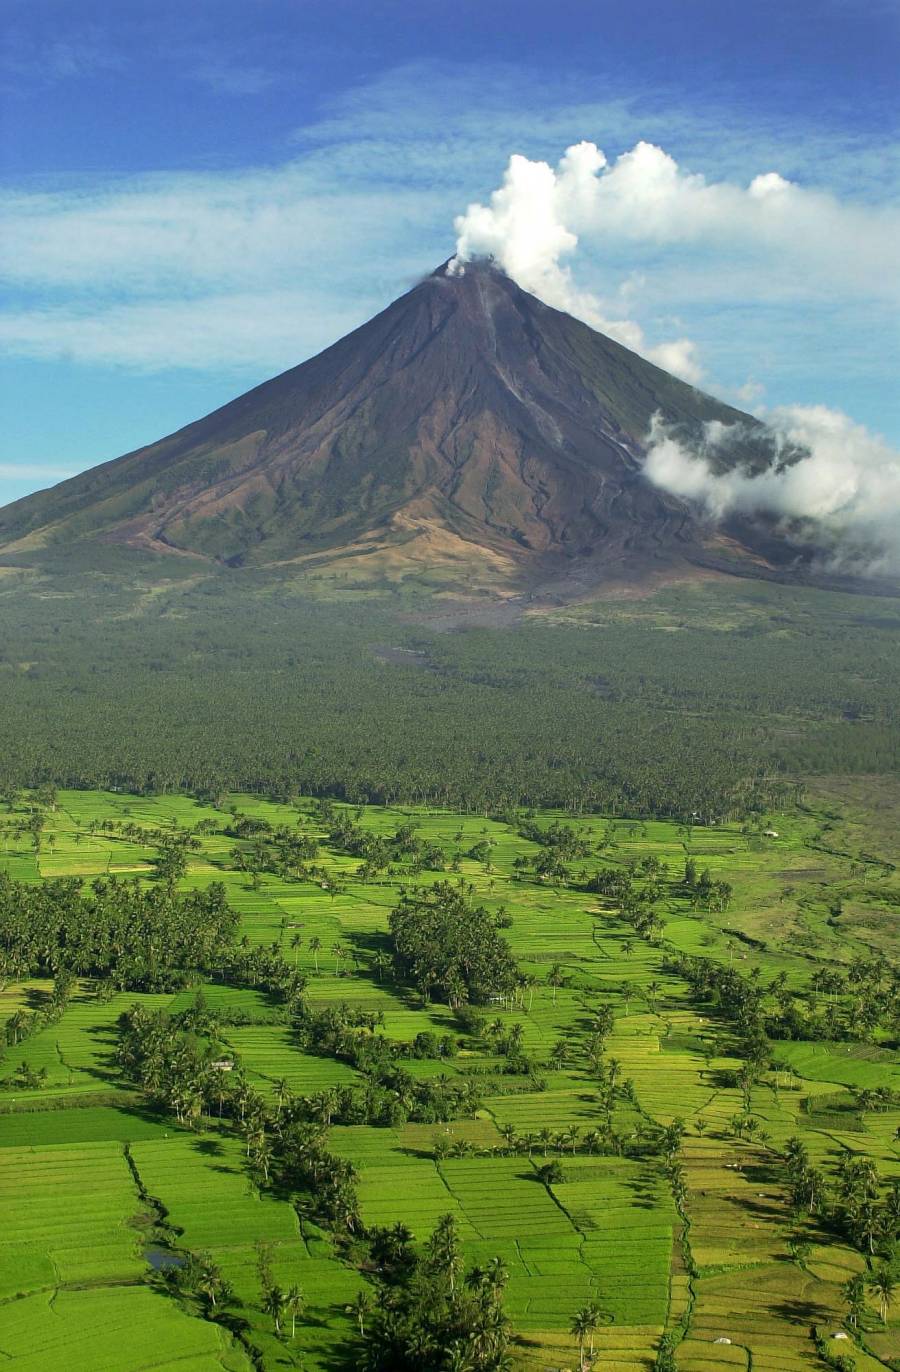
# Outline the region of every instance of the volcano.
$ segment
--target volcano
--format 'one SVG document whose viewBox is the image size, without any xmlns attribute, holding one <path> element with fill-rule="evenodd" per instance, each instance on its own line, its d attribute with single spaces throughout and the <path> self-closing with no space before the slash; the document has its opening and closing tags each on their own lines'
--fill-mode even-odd
<svg viewBox="0 0 900 1372">
<path fill-rule="evenodd" d="M 540 302 L 489 262 L 476 262 L 457 273 L 445 264 L 364 325 L 312 359 L 259 386 L 170 436 L 0 510 L 0 555 L 6 562 L 81 545 L 119 544 L 169 557 L 181 556 L 237 566 L 341 564 L 354 570 L 391 565 L 452 566 L 491 580 L 549 573 L 573 564 L 602 568 L 708 558 L 727 544 L 728 556 L 761 564 L 760 552 L 746 532 L 726 540 L 704 528 L 688 505 L 650 485 L 642 475 L 644 443 L 655 413 L 690 441 L 710 420 L 744 424 L 748 444 L 735 458 L 751 468 L 767 461 L 763 425 L 667 373 L 579 321 Z"/>
</svg>

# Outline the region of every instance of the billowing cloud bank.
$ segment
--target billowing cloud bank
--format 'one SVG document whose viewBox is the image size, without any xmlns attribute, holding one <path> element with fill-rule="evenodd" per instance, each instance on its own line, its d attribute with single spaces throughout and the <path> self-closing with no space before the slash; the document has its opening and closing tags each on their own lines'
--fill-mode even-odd
<svg viewBox="0 0 900 1372">
<path fill-rule="evenodd" d="M 893 241 L 898 229 L 897 215 L 845 205 L 827 193 L 800 187 L 771 170 L 755 176 L 745 187 L 686 171 L 660 147 L 642 140 L 611 163 L 593 141 L 569 146 L 557 167 L 516 154 L 510 158 L 501 186 L 492 193 L 489 204 L 473 203 L 455 220 L 458 268 L 477 256 L 492 256 L 519 284 L 552 305 L 573 314 L 691 383 L 703 376 L 694 344 L 685 336 L 650 345 L 638 323 L 620 316 L 615 306 L 578 288 L 565 261 L 579 245 L 631 244 L 671 249 L 690 247 L 738 253 L 744 261 L 775 254 L 785 263 L 796 262 L 797 280 L 838 281 L 863 293 L 886 289 L 885 265 L 894 259 Z"/>
<path fill-rule="evenodd" d="M 655 485 L 698 505 L 713 523 L 735 514 L 764 514 L 790 525 L 799 538 L 815 543 L 832 569 L 868 575 L 900 575 L 900 455 L 879 437 L 841 413 L 822 406 L 781 408 L 768 416 L 773 453 L 771 465 L 757 475 L 740 465 L 718 472 L 722 459 L 733 462 L 746 435 L 742 425 L 707 424 L 703 443 L 693 450 L 687 447 L 657 419 L 649 436 L 645 475 Z"/>
<path fill-rule="evenodd" d="M 456 264 L 462 270 L 466 261 L 479 256 L 490 256 L 520 285 L 553 306 L 579 317 L 618 341 L 694 384 L 702 375 L 694 344 L 686 337 L 649 347 L 640 326 L 632 320 L 612 317 L 600 298 L 575 287 L 569 268 L 559 260 L 574 251 L 580 241 L 572 225 L 583 225 L 597 213 L 597 198 L 609 178 L 606 157 L 593 142 L 584 141 L 567 149 L 555 172 L 546 162 L 534 161 L 517 154 L 510 158 L 502 186 L 493 193 L 489 207 L 474 202 L 454 223 L 457 234 Z"/>
</svg>

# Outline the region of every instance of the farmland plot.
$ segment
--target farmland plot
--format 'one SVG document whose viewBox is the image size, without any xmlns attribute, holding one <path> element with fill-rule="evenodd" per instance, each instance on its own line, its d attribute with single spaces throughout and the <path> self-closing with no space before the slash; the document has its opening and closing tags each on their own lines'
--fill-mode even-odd
<svg viewBox="0 0 900 1372">
<path fill-rule="evenodd" d="M 650 1372 L 663 1333 L 674 1336 L 679 1372 L 751 1366 L 758 1372 L 797 1372 L 820 1365 L 811 1331 L 845 1329 L 841 1287 L 868 1259 L 841 1237 L 791 1212 L 781 1157 L 788 1139 L 800 1134 L 814 1164 L 831 1173 L 843 1151 L 872 1159 L 884 1184 L 898 1173 L 894 1100 L 861 1101 L 860 1092 L 896 1089 L 896 1055 L 881 1028 L 863 1042 L 795 1038 L 773 1044 L 773 1064 L 742 1086 L 738 1037 L 718 1004 L 698 996 L 672 960 L 682 953 L 802 996 L 821 970 L 846 969 L 871 949 L 871 925 L 889 905 L 888 867 L 860 874 L 821 843 L 821 817 L 803 812 L 777 816 L 778 841 L 726 824 L 710 827 L 545 812 L 534 823 L 572 825 L 586 855 L 570 860 L 566 879 L 541 879 L 532 867 L 545 848 L 511 820 L 402 807 L 337 808 L 386 841 L 405 824 L 445 853 L 444 869 L 413 869 L 405 856 L 374 877 L 331 841 L 318 807 L 234 794 L 223 811 L 186 797 L 64 792 L 47 816 L 41 850 L 6 832 L 0 870 L 30 882 L 65 877 L 158 882 L 159 835 L 182 831 L 196 836 L 179 889 L 202 891 L 221 881 L 246 948 L 275 951 L 305 981 L 304 1002 L 313 1013 L 361 1014 L 408 1055 L 399 1059 L 408 1082 L 473 1083 L 477 1103 L 450 1119 L 330 1126 L 327 1146 L 353 1166 L 364 1225 L 406 1225 L 420 1245 L 443 1215 L 454 1215 L 468 1265 L 500 1258 L 508 1274 L 505 1304 L 516 1334 L 513 1363 L 523 1372 L 578 1364 L 570 1324 L 577 1308 L 596 1304 L 598 1367 Z M 117 1061 L 121 1014 L 135 1004 L 183 1014 L 201 993 L 231 1065 L 267 1103 L 363 1090 L 367 1077 L 347 1059 L 301 1042 L 277 995 L 210 975 L 160 994 L 105 989 L 79 978 L 58 1018 L 8 1047 L 0 1072 L 0 1186 L 5 1202 L 0 1271 L 5 1353 L 29 1372 L 67 1362 L 119 1372 L 152 1365 L 244 1372 L 249 1359 L 323 1372 L 358 1361 L 361 1339 L 349 1306 L 372 1278 L 297 1199 L 252 1174 L 244 1139 L 213 1111 L 187 1127 L 138 1094 Z M 456 881 L 495 914 L 522 976 L 515 995 L 482 1006 L 483 1035 L 467 1030 L 453 1007 L 397 980 L 389 959 L 388 921 L 403 889 Z M 146 1252 L 148 1225 L 174 1253 L 208 1253 L 231 1288 L 240 1335 L 163 1291 Z M 237 869 L 235 815 L 304 834 L 319 845 L 313 873 Z M 638 936 L 615 898 L 590 890 L 587 878 L 600 868 L 625 873 L 660 862 L 659 933 Z M 302 1289 L 304 1305 L 293 1336 L 276 1336 L 260 1288 L 260 1244 L 281 1287 Z M 853 1351 L 858 1372 L 873 1372 L 896 1353 L 892 1323 L 882 1329 L 871 1302 Z M 681 881 L 687 859 L 734 888 L 730 909 L 700 909 Z M 4 1019 L 49 1005 L 53 979 L 29 977 L 0 988 Z M 685 1192 L 679 1201 L 655 1139 L 672 1123 L 685 1130 L 678 1156 Z M 422 1034 L 449 1040 L 450 1056 L 416 1056 Z M 588 1052 L 596 1016 L 612 1013 L 599 1060 Z M 837 929 L 833 889 L 852 905 L 853 924 Z M 799 1226 L 811 1247 L 801 1263 L 790 1257 Z M 753 1137 L 735 1132 L 742 1113 L 754 1120 Z M 810 1003 L 824 1011 L 830 993 L 816 991 Z M 609 1098 L 603 1078 L 612 1069 L 617 1086 Z"/>
</svg>

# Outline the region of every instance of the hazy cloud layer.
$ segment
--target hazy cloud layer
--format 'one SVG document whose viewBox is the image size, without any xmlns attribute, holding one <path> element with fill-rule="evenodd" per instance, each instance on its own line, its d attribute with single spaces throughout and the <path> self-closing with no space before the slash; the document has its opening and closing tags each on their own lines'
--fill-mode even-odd
<svg viewBox="0 0 900 1372">
<path fill-rule="evenodd" d="M 76 475 L 77 469 L 71 466 L 67 467 L 58 464 L 28 463 L 0 460 L 0 479 L 12 481 L 32 481 L 49 483 L 63 480 Z"/>
<path fill-rule="evenodd" d="M 520 238 L 521 272 L 532 272 L 536 287 L 671 369 L 696 378 L 702 353 L 706 385 L 736 394 L 749 377 L 770 387 L 801 371 L 822 398 L 829 398 L 828 366 L 851 376 L 888 373 L 891 319 L 883 300 L 895 277 L 891 239 L 897 212 L 853 201 L 847 188 L 877 184 L 872 168 L 888 166 L 886 148 L 828 140 L 811 127 L 789 147 L 749 111 L 739 122 L 618 95 L 600 101 L 511 70 L 486 74 L 419 66 L 397 71 L 337 98 L 319 121 L 294 132 L 290 159 L 267 167 L 84 180 L 47 188 L 11 187 L 0 198 L 5 225 L 1 272 L 7 303 L 0 319 L 0 343 L 10 355 L 142 368 L 232 369 L 256 375 L 291 365 L 369 315 L 452 252 L 454 218 L 472 197 L 489 213 L 495 205 L 487 194 L 511 148 L 521 148 L 520 181 L 506 197 L 550 195 L 541 259 Z M 822 178 L 842 187 L 842 197 L 756 177 L 775 168 L 790 182 L 802 167 L 807 179 Z M 578 131 L 603 131 L 607 146 L 632 150 L 601 163 L 592 143 L 577 144 Z M 685 170 L 655 144 L 685 148 L 708 179 Z M 568 143 L 576 148 L 556 170 L 544 158 Z M 215 62 L 203 79 L 223 79 Z"/>
<path fill-rule="evenodd" d="M 699 506 L 711 521 L 718 522 L 733 514 L 774 516 L 825 550 L 829 566 L 865 573 L 890 574 L 900 573 L 900 454 L 879 437 L 839 412 L 822 406 L 784 407 L 768 415 L 773 455 L 770 466 L 757 474 L 738 464 L 725 472 L 717 470 L 722 459 L 735 461 L 745 434 L 742 425 L 707 424 L 704 444 L 690 449 L 657 419 L 649 435 L 645 474 L 652 483 Z M 799 447 L 805 455 L 793 460 Z"/>
</svg>

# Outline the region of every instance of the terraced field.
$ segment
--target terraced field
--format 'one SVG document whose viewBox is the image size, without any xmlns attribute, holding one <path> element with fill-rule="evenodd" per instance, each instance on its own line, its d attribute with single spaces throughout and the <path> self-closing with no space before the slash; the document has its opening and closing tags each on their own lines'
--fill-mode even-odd
<svg viewBox="0 0 900 1372">
<path fill-rule="evenodd" d="M 358 875 L 360 861 L 330 842 L 316 804 L 230 795 L 219 810 L 186 797 L 64 792 L 47 812 L 38 850 L 30 837 L 28 797 L 0 815 L 0 870 L 26 882 L 108 876 L 154 883 L 159 832 L 193 833 L 182 890 L 223 882 L 247 947 L 273 946 L 307 978 L 306 1001 L 313 1009 L 344 1006 L 376 1017 L 378 1032 L 407 1045 L 426 1031 L 452 1040 L 448 1055 L 402 1059 L 412 1080 L 477 1083 L 478 1109 L 446 1123 L 332 1124 L 328 1147 L 354 1164 L 365 1225 L 405 1223 L 421 1241 L 443 1214 L 454 1214 L 470 1264 L 500 1256 L 509 1274 L 505 1306 L 515 1328 L 514 1365 L 523 1372 L 578 1366 L 570 1324 L 577 1308 L 595 1301 L 603 1314 L 594 1339 L 598 1367 L 630 1372 L 652 1368 L 668 1331 L 680 1372 L 792 1372 L 828 1366 L 821 1348 L 850 1349 L 858 1372 L 899 1365 L 897 1312 L 882 1326 L 872 1299 L 857 1331 L 849 1326 L 840 1287 L 867 1266 L 867 1255 L 811 1215 L 797 1219 L 788 1202 L 783 1148 L 794 1134 L 829 1175 L 843 1152 L 871 1158 L 884 1185 L 900 1174 L 896 1142 L 900 1111 L 878 1089 L 900 1090 L 892 1035 L 881 1025 L 857 1041 L 823 1038 L 773 1041 L 771 1064 L 743 1084 L 734 1023 L 677 968 L 680 952 L 827 1006 L 816 977 L 849 972 L 860 958 L 894 949 L 900 896 L 890 830 L 859 856 L 859 796 L 833 784 L 793 813 L 761 817 L 754 825 L 695 826 L 546 814 L 533 822 L 573 824 L 583 843 L 565 878 L 541 878 L 533 868 L 542 846 L 521 834 L 518 820 L 399 808 L 337 809 L 385 839 L 412 822 L 418 839 L 441 846 L 449 871 L 412 869 L 402 855 L 383 873 Z M 358 1365 L 360 1336 L 349 1305 L 370 1283 L 330 1234 L 248 1173 L 243 1139 L 213 1112 L 187 1126 L 151 1108 L 118 1066 L 119 1015 L 134 1004 L 180 1012 L 202 991 L 232 1060 L 268 1101 L 366 1085 L 351 1063 L 301 1047 L 275 996 L 215 978 L 172 994 L 105 993 L 89 979 L 78 982 L 60 1018 L 5 1048 L 0 1095 L 0 1353 L 12 1369 L 239 1369 L 291 1366 L 322 1372 Z M 386 958 L 388 918 L 403 889 L 447 879 L 462 880 L 499 921 L 522 975 L 518 996 L 483 1007 L 494 1035 L 472 1036 L 449 1005 L 428 1002 L 395 980 Z M 202 1317 L 153 1279 L 155 1246 L 211 1254 L 234 1293 L 228 1322 Z M 319 842 L 315 876 L 236 869 L 235 815 L 289 828 Z M 651 858 L 665 865 L 655 906 L 661 927 L 648 938 L 638 935 L 617 900 L 586 889 L 598 867 L 626 873 Z M 259 1244 L 264 1244 L 282 1287 L 300 1286 L 306 1299 L 293 1337 L 277 1337 L 260 1299 Z M 0 990 L 0 1019 L 46 1006 L 52 982 L 9 978 Z M 734 888 L 726 909 L 698 909 L 681 878 L 687 860 Z M 606 1103 L 589 1049 L 593 1017 L 605 1006 L 613 1014 L 602 1055 L 618 1086 Z M 652 1140 L 680 1121 L 683 1194 Z M 501 1041 L 514 1030 L 529 1070 L 512 1068 Z M 809 1249 L 791 1257 L 799 1234 Z"/>
</svg>

